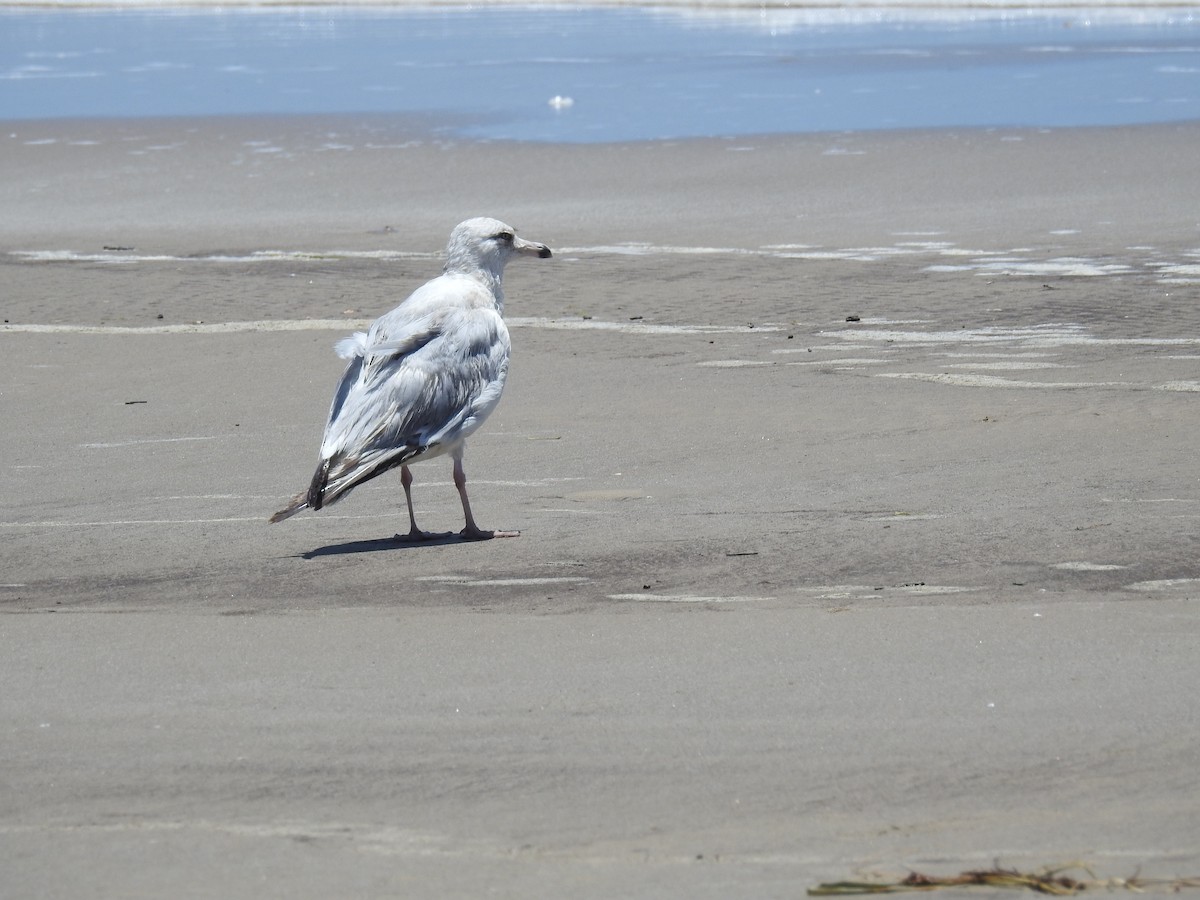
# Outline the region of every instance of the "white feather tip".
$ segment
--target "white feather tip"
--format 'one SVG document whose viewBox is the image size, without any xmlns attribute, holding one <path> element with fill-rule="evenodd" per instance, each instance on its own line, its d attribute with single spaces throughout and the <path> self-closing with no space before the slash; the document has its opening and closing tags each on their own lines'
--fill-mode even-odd
<svg viewBox="0 0 1200 900">
<path fill-rule="evenodd" d="M 342 359 L 351 360 L 365 355 L 367 344 L 367 334 L 363 332 L 356 332 L 349 337 L 341 339 L 334 345 L 335 353 Z"/>
</svg>

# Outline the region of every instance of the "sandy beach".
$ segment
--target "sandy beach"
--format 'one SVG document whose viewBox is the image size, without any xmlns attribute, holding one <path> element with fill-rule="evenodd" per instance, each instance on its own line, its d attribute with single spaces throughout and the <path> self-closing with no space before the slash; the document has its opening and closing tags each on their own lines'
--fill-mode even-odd
<svg viewBox="0 0 1200 900">
<path fill-rule="evenodd" d="M 1200 416 L 1200 127 L 866 133 L 586 146 L 466 143 L 435 136 L 419 120 L 285 119 L 8 122 L 0 139 L 4 508 L 1 529 L 0 853 L 7 897 L 795 897 L 816 883 L 881 874 L 1085 862 L 1104 877 L 1200 875 L 1200 728 L 1195 699 L 1200 628 Z M 403 546 L 390 537 L 406 527 L 399 478 L 381 477 L 330 509 L 272 526 L 265 519 L 309 480 L 339 361 L 331 347 L 437 273 L 447 233 L 461 218 L 496 215 L 556 251 L 553 260 L 518 260 L 505 277 L 515 358 L 503 403 L 470 445 L 465 462 L 480 525 L 522 531 L 518 539 Z M 462 526 L 448 461 L 416 465 L 416 508 L 426 528 Z"/>
</svg>

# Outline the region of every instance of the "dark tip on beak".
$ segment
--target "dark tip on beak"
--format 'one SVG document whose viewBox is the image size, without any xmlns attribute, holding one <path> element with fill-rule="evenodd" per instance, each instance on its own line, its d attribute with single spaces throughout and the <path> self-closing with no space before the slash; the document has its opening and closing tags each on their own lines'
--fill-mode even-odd
<svg viewBox="0 0 1200 900">
<path fill-rule="evenodd" d="M 552 253 L 550 249 L 543 244 L 538 251 L 538 258 L 548 258 L 552 257 Z"/>
</svg>

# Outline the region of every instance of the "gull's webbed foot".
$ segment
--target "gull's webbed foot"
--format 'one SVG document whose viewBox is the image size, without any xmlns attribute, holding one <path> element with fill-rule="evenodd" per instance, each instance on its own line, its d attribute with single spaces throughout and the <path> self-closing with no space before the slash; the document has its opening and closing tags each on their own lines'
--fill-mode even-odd
<svg viewBox="0 0 1200 900">
<path fill-rule="evenodd" d="M 520 531 L 483 530 L 476 527 L 466 527 L 459 532 L 459 536 L 464 540 L 473 541 L 478 541 L 489 540 L 495 538 L 507 538 L 520 536 Z"/>
</svg>

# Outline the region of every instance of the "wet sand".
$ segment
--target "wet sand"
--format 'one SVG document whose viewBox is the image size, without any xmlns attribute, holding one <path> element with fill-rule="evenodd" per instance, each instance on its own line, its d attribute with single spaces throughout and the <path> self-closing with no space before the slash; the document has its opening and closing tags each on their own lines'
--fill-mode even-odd
<svg viewBox="0 0 1200 900">
<path fill-rule="evenodd" d="M 9 123 L 0 147 L 5 509 L 3 519 L 0 851 L 9 896 L 795 896 L 816 882 L 869 874 L 1088 861 L 1101 876 L 1200 874 L 1197 682 L 1200 344 L 1200 182 L 1194 125 L 1139 129 L 866 134 L 587 147 L 481 146 L 425 137 L 415 123 L 240 119 L 236 121 Z M 473 214 L 499 215 L 557 251 L 554 260 L 514 262 L 506 281 L 515 360 L 504 400 L 466 454 L 476 516 L 484 527 L 521 529 L 520 539 L 407 547 L 389 539 L 405 525 L 398 479 L 380 478 L 329 510 L 269 527 L 264 520 L 309 479 L 338 362 L 330 345 L 434 275 L 448 228 Z M 446 461 L 416 466 L 418 515 L 427 529 L 462 526 Z"/>
</svg>

